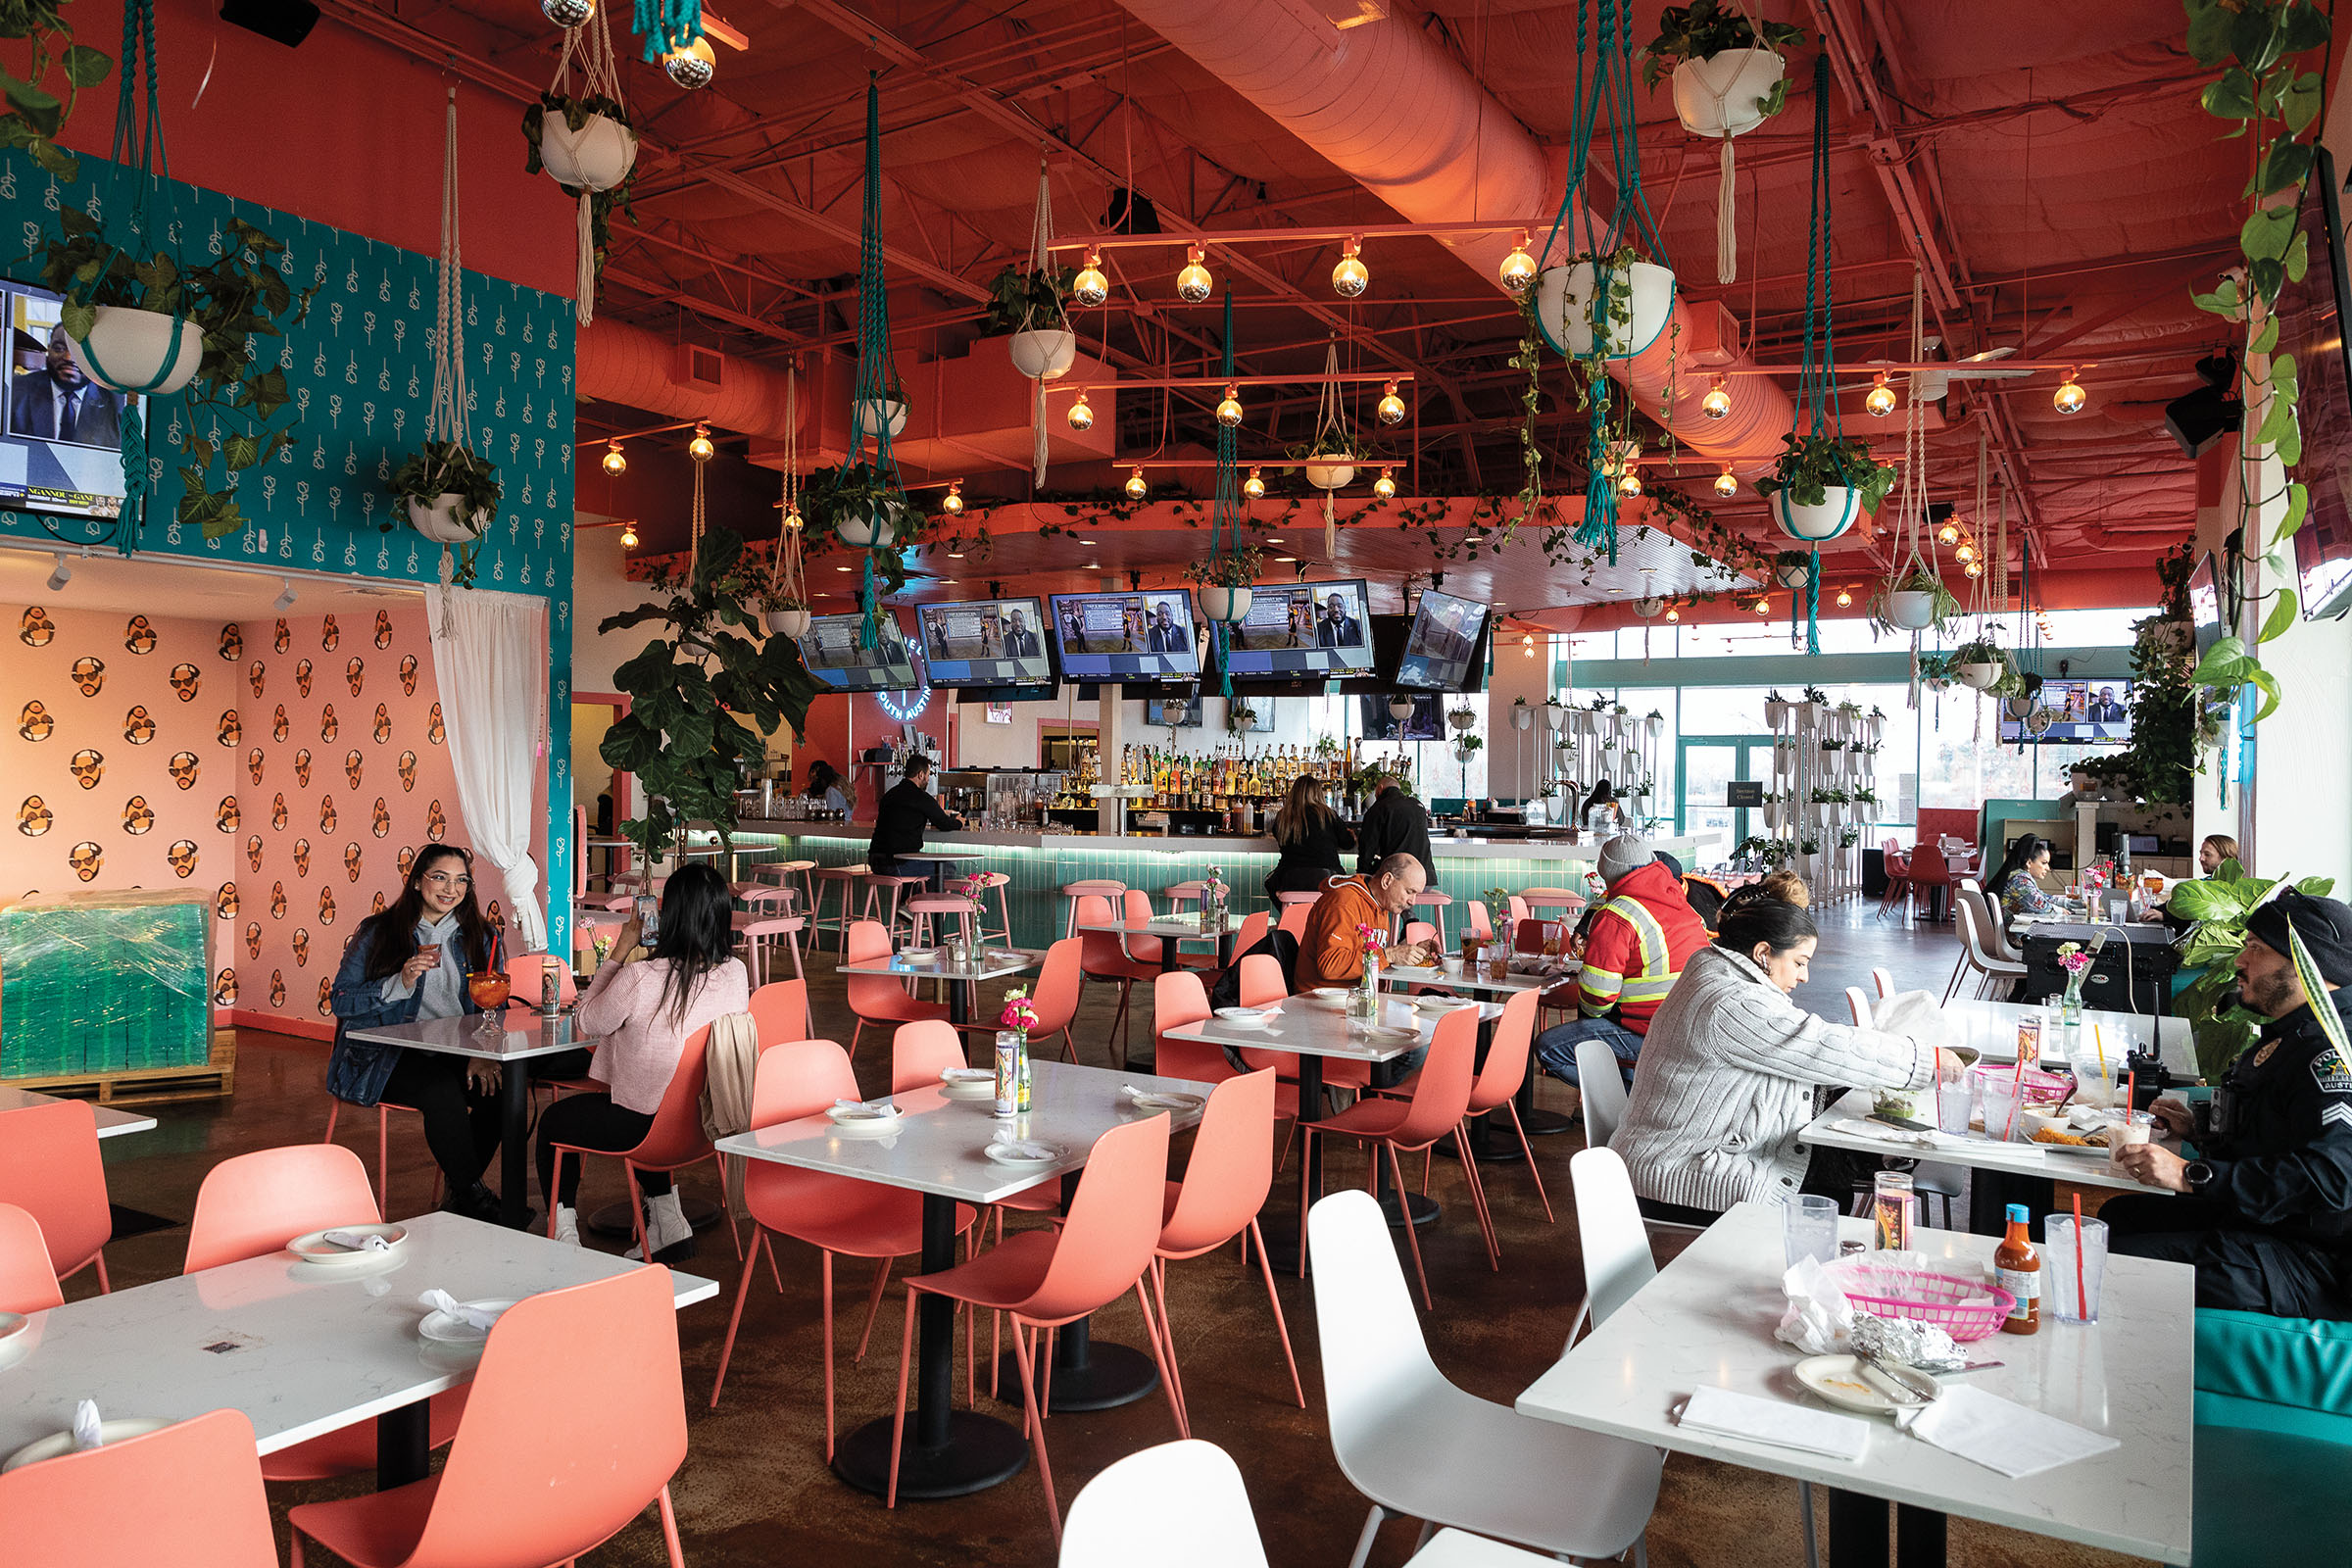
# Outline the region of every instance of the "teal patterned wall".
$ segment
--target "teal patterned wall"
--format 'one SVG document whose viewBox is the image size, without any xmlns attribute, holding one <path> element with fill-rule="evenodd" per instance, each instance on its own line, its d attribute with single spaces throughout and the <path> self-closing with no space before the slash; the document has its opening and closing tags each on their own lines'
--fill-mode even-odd
<svg viewBox="0 0 2352 1568">
<path fill-rule="evenodd" d="M 146 416 L 152 492 L 136 538 L 118 541 L 113 521 L 0 511 L 0 535 L 310 572 L 418 583 L 438 580 L 441 551 L 397 518 L 386 483 L 402 459 L 422 442 L 431 395 L 437 259 L 184 183 L 169 180 L 153 210 L 168 215 L 167 245 L 218 256 L 223 220 L 235 216 L 285 242 L 279 268 L 294 288 L 319 287 L 305 320 L 272 346 L 289 384 L 298 438 L 267 466 L 244 476 L 238 504 L 253 521 L 242 534 L 210 541 L 172 520 L 180 489 L 176 468 L 189 429 L 183 399 L 152 400 Z M 569 727 L 572 580 L 574 328 L 569 299 L 467 271 L 462 288 L 473 448 L 499 464 L 504 501 L 481 545 L 474 581 L 481 588 L 532 594 L 549 600 L 548 863 L 552 951 L 567 952 L 571 788 Z M 18 154 L 0 154 L 0 234 L 10 241 L 6 277 L 35 282 L 34 263 L 16 259 L 42 244 L 66 202 L 104 221 L 119 170 L 85 154 L 78 181 L 63 186 Z M 416 237 L 438 250 L 437 231 Z"/>
</svg>

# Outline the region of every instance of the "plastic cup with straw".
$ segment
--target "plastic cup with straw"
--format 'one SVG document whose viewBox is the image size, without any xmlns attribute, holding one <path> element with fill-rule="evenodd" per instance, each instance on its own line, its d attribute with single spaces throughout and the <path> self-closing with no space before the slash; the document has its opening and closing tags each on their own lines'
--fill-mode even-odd
<svg viewBox="0 0 2352 1568">
<path fill-rule="evenodd" d="M 2013 1091 L 2009 1115 L 2000 1140 L 2005 1143 L 2013 1140 L 2014 1129 L 2022 1101 L 2022 1078 L 2026 1064 L 2021 1054 L 2013 1076 Z"/>
<path fill-rule="evenodd" d="M 2073 1246 L 2078 1298 L 2078 1321 L 2088 1322 L 2083 1255 L 2083 1219 L 2081 1193 L 2073 1194 Z"/>
</svg>

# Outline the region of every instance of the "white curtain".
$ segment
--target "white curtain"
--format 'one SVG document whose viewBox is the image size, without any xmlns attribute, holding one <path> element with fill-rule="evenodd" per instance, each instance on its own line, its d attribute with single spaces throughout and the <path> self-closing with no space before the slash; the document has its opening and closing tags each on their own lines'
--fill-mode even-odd
<svg viewBox="0 0 2352 1568">
<path fill-rule="evenodd" d="M 547 927 L 539 900 L 540 869 L 529 854 L 535 825 L 534 796 L 545 749 L 548 641 L 544 601 L 528 596 L 426 585 L 430 640 L 462 818 L 475 853 L 503 873 L 505 904 L 527 951 L 544 951 Z"/>
</svg>

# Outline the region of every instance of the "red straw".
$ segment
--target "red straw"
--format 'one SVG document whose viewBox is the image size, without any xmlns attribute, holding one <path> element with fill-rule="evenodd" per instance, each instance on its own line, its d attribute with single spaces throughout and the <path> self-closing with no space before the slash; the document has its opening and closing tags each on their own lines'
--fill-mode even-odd
<svg viewBox="0 0 2352 1568">
<path fill-rule="evenodd" d="M 2075 1268 L 2077 1276 L 2079 1320 L 2087 1321 L 2086 1298 L 2083 1257 L 2083 1221 L 2081 1193 L 2073 1194 L 2074 1241 Z"/>
<path fill-rule="evenodd" d="M 2127 1073 L 2127 1099 L 2126 1102 L 2127 1122 L 2129 1122 L 2135 1105 L 2135 1069 Z"/>
<path fill-rule="evenodd" d="M 2016 1120 L 2022 1101 L 2022 1077 L 2026 1064 L 2021 1053 L 2013 1078 L 2013 1092 L 2011 1113 L 2005 1126 L 2002 1141 L 2007 1142 L 2012 1140 Z"/>
</svg>

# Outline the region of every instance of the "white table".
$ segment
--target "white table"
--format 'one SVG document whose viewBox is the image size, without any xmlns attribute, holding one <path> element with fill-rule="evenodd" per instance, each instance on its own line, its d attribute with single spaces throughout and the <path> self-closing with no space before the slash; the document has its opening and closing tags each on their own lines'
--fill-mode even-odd
<svg viewBox="0 0 2352 1568">
<path fill-rule="evenodd" d="M 2084 1009 L 2082 1038 L 2086 1049 L 2092 1045 L 2094 1024 L 2109 1059 L 2120 1062 L 2131 1050 L 2155 1054 L 2175 1077 L 2193 1079 L 2197 1073 L 2191 1030 L 2187 1019 L 2095 1009 Z M 2042 1004 L 1968 999 L 1945 1004 L 1940 1013 L 1954 1033 L 1943 1045 L 1976 1049 L 1984 1060 L 2015 1062 L 2018 1019 L 2029 1016 L 2040 1017 L 2046 1012 Z M 2066 1054 L 2045 1026 L 2041 1056 L 2056 1066 L 2068 1063 Z"/>
<path fill-rule="evenodd" d="M 1566 958 L 1557 972 L 1547 975 L 1512 972 L 1498 979 L 1489 976 L 1484 965 L 1464 966 L 1457 955 L 1435 966 L 1385 966 L 1381 972 L 1383 985 L 1439 987 L 1449 991 L 1504 995 L 1530 990 L 1540 991 L 1576 980 L 1582 963 Z M 1558 1112 L 1538 1109 L 1534 1102 L 1535 1083 L 1542 1070 L 1531 1054 L 1530 1067 L 1514 1100 L 1522 1128 L 1530 1136 L 1565 1133 L 1577 1124 Z M 1505 1162 L 1519 1158 L 1521 1152 L 1502 1144 L 1490 1144 L 1487 1135 L 1488 1118 L 1482 1117 L 1473 1125 L 1472 1150 L 1482 1161 Z M 1492 1024 L 1482 1024 L 1482 1040 L 1491 1035 Z"/>
<path fill-rule="evenodd" d="M 154 1117 L 104 1105 L 92 1104 L 99 1139 L 153 1130 L 158 1124 Z M 0 1112 L 58 1102 L 61 1098 L 34 1091 L 0 1085 Z"/>
<path fill-rule="evenodd" d="M 1160 960 L 1162 973 L 1178 968 L 1178 944 L 1187 942 L 1209 945 L 1215 951 L 1219 968 L 1230 967 L 1234 959 L 1233 947 L 1238 938 L 1238 924 L 1229 919 L 1221 926 L 1204 930 L 1196 917 L 1157 916 L 1144 921 L 1098 923 L 1082 923 L 1075 928 L 1079 931 L 1120 935 L 1124 952 L 1126 938 L 1148 937 L 1161 940 Z"/>
<path fill-rule="evenodd" d="M 1886 1513 L 1868 1497 L 1908 1505 L 1907 1539 L 1933 1543 L 1932 1562 L 1941 1562 L 1941 1514 L 1955 1514 L 2171 1564 L 2189 1563 L 2192 1490 L 2193 1270 L 2182 1264 L 2110 1256 L 2098 1325 L 2060 1325 L 2047 1310 L 2038 1335 L 1994 1335 L 1969 1346 L 1973 1359 L 2000 1359 L 2005 1366 L 1964 1376 L 1985 1391 L 2120 1440 L 2120 1449 L 2015 1481 L 1877 1422 L 1866 1452 L 1853 1462 L 1683 1429 L 1673 1418 L 1677 1405 L 1700 1385 L 1811 1403 L 1789 1371 L 1799 1354 L 1771 1337 L 1782 1309 L 1782 1217 L 1771 1203 L 1742 1202 L 1732 1209 L 1517 1399 L 1520 1413 L 1830 1487 L 1832 1560 L 1886 1563 Z M 1921 1230 L 1919 1250 L 1964 1273 L 1988 1273 L 1992 1238 Z M 1868 1221 L 1840 1220 L 1840 1239 L 1868 1239 Z"/>
<path fill-rule="evenodd" d="M 496 1032 L 483 1033 L 484 1013 L 349 1030 L 351 1040 L 489 1061 L 505 1066 L 567 1051 L 596 1047 L 602 1038 L 576 1033 L 570 1013 L 550 1019 L 536 1012 L 503 1008 L 491 1009 L 504 1027 Z M 501 1223 L 519 1230 L 528 1222 L 528 1136 L 531 1122 L 530 1070 L 502 1070 Z"/>
<path fill-rule="evenodd" d="M 887 1137 L 844 1133 L 822 1113 L 718 1141 L 718 1152 L 806 1168 L 923 1194 L 922 1273 L 945 1271 L 956 1263 L 956 1204 L 990 1204 L 1082 1170 L 1099 1136 L 1113 1128 L 1161 1112 L 1141 1110 L 1117 1095 L 1121 1084 L 1208 1096 L 1210 1084 L 1034 1059 L 1032 1104 L 1018 1135 L 1060 1147 L 1064 1157 L 1050 1164 L 1016 1168 L 988 1159 L 983 1150 L 1007 1123 L 994 1118 L 991 1102 L 950 1100 L 935 1086 L 889 1097 L 903 1113 L 900 1130 Z M 928 1293 L 917 1303 L 920 1340 L 915 1410 L 901 1463 L 899 1491 L 904 1497 L 932 1498 L 968 1494 L 1010 1478 L 1027 1461 L 1024 1433 L 990 1416 L 953 1409 L 954 1303 Z M 1058 1331 L 1053 1373 L 1053 1410 L 1102 1408 L 1139 1398 L 1157 1384 L 1152 1360 L 1125 1347 L 1092 1344 L 1086 1319 Z M 893 1421 L 884 1417 L 846 1436 L 837 1446 L 833 1468 L 846 1482 L 876 1495 L 887 1492 Z M 1198 1123 L 1200 1110 L 1168 1112 L 1176 1130 Z"/>
<path fill-rule="evenodd" d="M 514 1298 L 611 1277 L 644 1265 L 444 1212 L 403 1221 L 409 1237 L 394 1258 L 345 1269 L 322 1268 L 280 1252 L 74 1301 L 32 1316 L 27 1348 L 13 1366 L 0 1366 L 0 1456 L 69 1426 L 77 1400 L 92 1398 L 104 1416 L 184 1420 L 223 1406 L 242 1410 L 253 1424 L 259 1453 L 270 1453 L 371 1417 L 379 1420 L 379 1490 L 422 1477 L 426 1466 L 425 1399 L 471 1379 L 479 1349 L 423 1342 L 416 1332 L 423 1291 L 442 1288 L 461 1300 Z M 673 1300 L 681 1307 L 716 1295 L 715 1281 L 673 1271 Z"/>
<path fill-rule="evenodd" d="M 988 980 L 1021 973 L 1038 964 L 1038 955 L 1021 950 L 985 950 L 974 955 L 972 960 L 960 965 L 950 964 L 944 947 L 927 958 L 911 959 L 895 953 L 886 959 L 839 964 L 836 973 L 880 976 L 906 980 L 939 980 L 949 985 L 950 1019 L 959 1030 L 969 1022 L 971 988 Z"/>
</svg>

